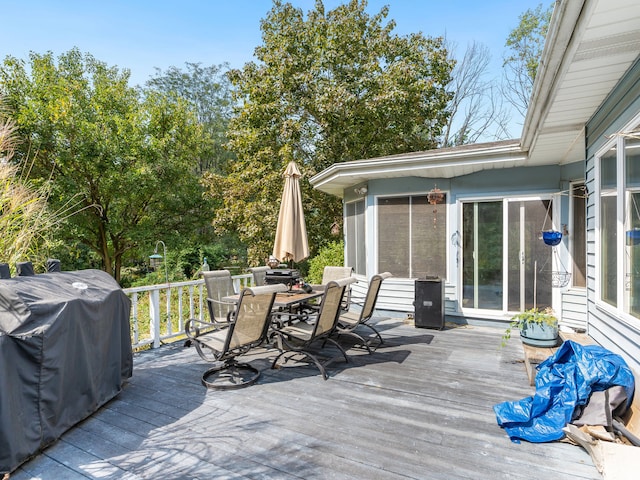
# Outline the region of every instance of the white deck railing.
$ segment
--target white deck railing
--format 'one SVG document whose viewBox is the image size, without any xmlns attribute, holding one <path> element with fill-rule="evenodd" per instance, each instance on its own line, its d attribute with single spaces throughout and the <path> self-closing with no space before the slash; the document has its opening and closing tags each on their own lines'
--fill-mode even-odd
<svg viewBox="0 0 640 480">
<path fill-rule="evenodd" d="M 184 335 L 184 326 L 189 318 L 207 319 L 208 314 L 206 304 L 206 292 L 203 279 L 192 281 L 170 283 L 122 289 L 132 300 L 130 323 L 133 350 L 148 346 L 152 348 L 157 348 L 164 342 L 176 339 Z M 251 274 L 233 275 L 235 291 L 239 292 L 243 287 L 252 285 L 253 279 Z"/>
</svg>

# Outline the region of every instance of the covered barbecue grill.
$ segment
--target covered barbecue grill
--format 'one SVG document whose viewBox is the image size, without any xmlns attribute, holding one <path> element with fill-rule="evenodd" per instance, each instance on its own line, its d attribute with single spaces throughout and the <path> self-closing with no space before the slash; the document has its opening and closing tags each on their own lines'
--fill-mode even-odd
<svg viewBox="0 0 640 480">
<path fill-rule="evenodd" d="M 113 278 L 105 272 L 97 270 L 85 270 L 73 272 L 57 272 L 0 280 L 0 474 L 11 472 L 30 457 L 59 438 L 66 430 L 90 415 L 120 392 L 125 381 L 132 373 L 132 353 L 129 322 L 131 302 Z"/>
</svg>

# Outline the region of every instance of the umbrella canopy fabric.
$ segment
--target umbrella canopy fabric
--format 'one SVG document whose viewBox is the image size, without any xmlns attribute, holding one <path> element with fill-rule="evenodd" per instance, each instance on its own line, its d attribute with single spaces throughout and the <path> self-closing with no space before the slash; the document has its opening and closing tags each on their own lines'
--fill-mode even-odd
<svg viewBox="0 0 640 480">
<path fill-rule="evenodd" d="M 300 262 L 309 256 L 309 250 L 299 180 L 301 174 L 295 162 L 291 161 L 288 165 L 284 173 L 285 182 L 276 231 L 273 254 L 277 258 L 282 261 Z"/>
</svg>

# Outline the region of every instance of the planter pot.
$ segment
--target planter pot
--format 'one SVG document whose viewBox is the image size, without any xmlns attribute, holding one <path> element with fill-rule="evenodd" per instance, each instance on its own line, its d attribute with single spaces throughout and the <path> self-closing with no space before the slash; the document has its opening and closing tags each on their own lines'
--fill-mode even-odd
<svg viewBox="0 0 640 480">
<path fill-rule="evenodd" d="M 559 335 L 557 326 L 551 326 L 546 324 L 530 323 L 525 323 L 520 330 L 520 334 L 522 342 L 529 345 L 539 347 L 557 347 Z"/>
</svg>

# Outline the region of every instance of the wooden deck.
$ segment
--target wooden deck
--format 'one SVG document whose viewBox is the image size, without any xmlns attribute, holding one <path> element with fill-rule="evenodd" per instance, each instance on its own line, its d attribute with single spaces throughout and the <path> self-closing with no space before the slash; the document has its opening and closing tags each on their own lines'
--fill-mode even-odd
<svg viewBox="0 0 640 480">
<path fill-rule="evenodd" d="M 277 370 L 267 369 L 276 351 L 261 350 L 247 357 L 265 369 L 257 385 L 234 391 L 207 391 L 199 382 L 206 365 L 193 350 L 178 343 L 135 355 L 134 374 L 120 395 L 90 417 L 63 435 L 61 439 L 12 474 L 11 479 L 227 479 L 508 479 L 601 479 L 589 456 L 582 448 L 559 442 L 546 444 L 512 443 L 496 423 L 492 405 L 505 400 L 516 400 L 533 393 L 524 370 L 522 347 L 517 337 L 500 349 L 501 330 L 489 327 L 449 327 L 442 331 L 417 329 L 398 320 L 386 320 L 380 324 L 387 344 L 372 355 L 351 349 L 351 362 L 331 365 L 329 381 L 323 381 L 315 367 L 294 367 Z"/>
</svg>

